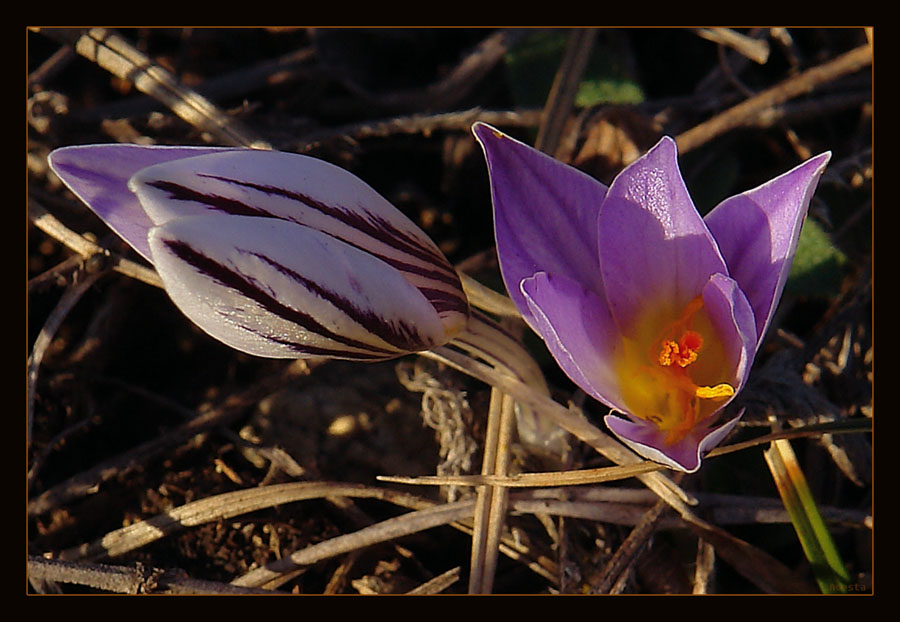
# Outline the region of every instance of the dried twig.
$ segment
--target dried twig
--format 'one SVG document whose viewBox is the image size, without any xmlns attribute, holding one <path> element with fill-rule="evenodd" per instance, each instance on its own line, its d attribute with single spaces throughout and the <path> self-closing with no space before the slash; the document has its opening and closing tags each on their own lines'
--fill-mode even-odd
<svg viewBox="0 0 900 622">
<path fill-rule="evenodd" d="M 726 132 L 746 124 L 755 122 L 758 117 L 770 109 L 788 100 L 803 94 L 845 75 L 858 71 L 872 62 L 873 54 L 871 46 L 863 45 L 832 60 L 807 70 L 755 95 L 750 98 L 679 135 L 676 139 L 680 153 L 685 153 L 694 149 Z"/>
<path fill-rule="evenodd" d="M 38 202 L 34 198 L 30 198 L 28 204 L 28 214 L 34 225 L 78 254 L 86 260 L 98 255 L 109 258 L 109 265 L 111 269 L 156 287 L 162 287 L 162 282 L 154 270 L 115 254 L 68 228 L 51 214 Z"/>
<path fill-rule="evenodd" d="M 489 124 L 507 127 L 535 127 L 541 122 L 542 110 L 522 110 L 508 111 L 484 110 L 480 108 L 473 108 L 468 110 L 430 114 L 414 114 L 373 121 L 367 121 L 313 131 L 305 134 L 297 140 L 279 146 L 280 148 L 302 152 L 311 150 L 330 140 L 349 137 L 354 140 L 384 138 L 400 134 L 423 134 L 427 136 L 433 132 L 444 131 L 469 132 L 473 123 L 479 120 Z"/>
<path fill-rule="evenodd" d="M 60 554 L 60 559 L 95 559 L 102 556 L 113 557 L 121 555 L 185 528 L 216 520 L 229 518 L 264 508 L 310 499 L 333 497 L 354 497 L 377 498 L 403 506 L 418 509 L 430 507 L 434 504 L 413 495 L 361 485 L 326 482 L 297 482 L 251 488 L 214 496 L 185 504 L 165 513 L 127 526 L 109 533 L 97 541 L 67 550 Z"/>
<path fill-rule="evenodd" d="M 436 594 L 441 592 L 459 580 L 460 571 L 460 567 L 455 567 L 422 584 L 416 588 L 407 592 L 408 595 Z"/>
<path fill-rule="evenodd" d="M 535 143 L 535 148 L 549 154 L 555 153 L 566 122 L 570 116 L 581 80 L 591 54 L 596 36 L 596 29 L 574 29 L 570 35 L 564 55 L 556 74 L 544 109 L 542 122 Z"/>
<path fill-rule="evenodd" d="M 267 590 L 240 587 L 222 583 L 195 579 L 188 576 L 183 571 L 146 567 L 139 563 L 131 567 L 69 562 L 29 556 L 27 568 L 29 579 L 33 582 L 55 582 L 77 584 L 115 593 L 128 594 L 160 593 L 179 594 L 260 594 L 271 593 Z"/>
<path fill-rule="evenodd" d="M 161 101 L 177 115 L 200 130 L 210 132 L 225 144 L 261 148 L 270 148 L 269 144 L 227 115 L 206 98 L 180 84 L 171 73 L 151 60 L 115 32 L 102 28 L 80 29 L 48 28 L 40 31 L 59 41 L 72 45 L 77 52 L 118 77 L 133 83 L 137 89 Z"/>
<path fill-rule="evenodd" d="M 660 518 L 668 507 L 663 501 L 659 499 L 654 505 L 641 519 L 603 569 L 600 579 L 595 588 L 598 593 L 608 593 L 621 579 L 621 575 L 627 572 L 631 565 L 654 531 Z"/>
<path fill-rule="evenodd" d="M 729 28 L 694 28 L 693 31 L 699 36 L 710 41 L 732 48 L 744 56 L 759 64 L 767 63 L 769 52 L 769 44 L 764 40 L 754 39 Z"/>
</svg>

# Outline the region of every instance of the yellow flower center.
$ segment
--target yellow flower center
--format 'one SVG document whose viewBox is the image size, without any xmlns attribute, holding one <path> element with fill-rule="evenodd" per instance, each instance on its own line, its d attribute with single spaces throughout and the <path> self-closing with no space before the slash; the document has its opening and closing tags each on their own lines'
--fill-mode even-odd
<svg viewBox="0 0 900 622">
<path fill-rule="evenodd" d="M 724 380 L 730 368 L 725 353 L 703 304 L 702 298 L 698 296 L 690 301 L 680 313 L 657 309 L 646 314 L 637 325 L 634 338 L 624 338 L 616 363 L 625 404 L 633 415 L 652 422 L 666 433 L 665 442 L 671 445 L 681 440 L 697 425 L 717 410 L 721 399 L 734 395 L 734 388 Z"/>
</svg>

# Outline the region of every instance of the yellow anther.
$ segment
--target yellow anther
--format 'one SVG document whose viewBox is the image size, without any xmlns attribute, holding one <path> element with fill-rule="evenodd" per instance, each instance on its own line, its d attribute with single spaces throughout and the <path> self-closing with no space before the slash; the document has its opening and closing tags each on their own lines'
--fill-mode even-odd
<svg viewBox="0 0 900 622">
<path fill-rule="evenodd" d="M 697 387 L 695 392 L 696 396 L 702 399 L 710 399 L 731 397 L 735 392 L 734 388 L 730 385 L 726 383 L 722 383 L 712 387 L 702 386 L 704 387 Z"/>
</svg>

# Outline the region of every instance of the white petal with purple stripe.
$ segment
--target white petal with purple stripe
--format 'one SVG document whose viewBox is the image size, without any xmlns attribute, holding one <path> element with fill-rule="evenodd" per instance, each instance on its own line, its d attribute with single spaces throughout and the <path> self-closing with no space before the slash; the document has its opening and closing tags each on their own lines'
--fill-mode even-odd
<svg viewBox="0 0 900 622">
<path fill-rule="evenodd" d="M 182 312 L 212 336 L 237 349 L 253 355 L 277 358 L 294 358 L 317 355 L 356 360 L 381 360 L 428 348 L 446 341 L 445 330 L 433 305 L 396 270 L 371 255 L 315 229 L 279 219 L 209 213 L 171 220 L 151 230 L 150 243 L 155 265 L 170 296 Z"/>
<path fill-rule="evenodd" d="M 400 272 L 430 300 L 448 331 L 453 332 L 464 324 L 469 311 L 456 273 L 436 246 L 417 226 L 369 186 L 349 172 L 323 161 L 301 155 L 267 151 L 239 150 L 169 162 L 146 168 L 135 175 L 129 184 L 153 222 L 158 225 L 189 214 L 217 213 L 283 220 L 313 228 L 375 256 Z"/>
</svg>

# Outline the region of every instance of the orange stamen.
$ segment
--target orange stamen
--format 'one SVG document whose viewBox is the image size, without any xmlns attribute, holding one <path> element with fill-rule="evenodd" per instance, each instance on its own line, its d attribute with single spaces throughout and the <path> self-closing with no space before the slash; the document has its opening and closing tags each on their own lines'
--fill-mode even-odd
<svg viewBox="0 0 900 622">
<path fill-rule="evenodd" d="M 639 326 L 638 333 L 642 336 L 635 340 L 625 339 L 618 365 L 623 382 L 624 398 L 633 414 L 657 426 L 669 446 L 679 443 L 712 416 L 724 400 L 734 395 L 735 390 L 730 384 L 717 382 L 721 379 L 716 370 L 728 366 L 722 346 L 717 341 L 714 329 L 704 308 L 702 297 L 698 296 L 686 304 L 677 315 L 647 314 Z"/>
<path fill-rule="evenodd" d="M 679 404 L 680 416 L 678 421 L 667 431 L 666 442 L 671 444 L 679 441 L 700 421 L 700 400 L 726 398 L 734 394 L 734 390 L 730 385 L 723 383 L 713 387 L 696 385 L 687 374 L 686 368 L 698 360 L 704 341 L 703 336 L 692 328 L 694 316 L 703 306 L 702 298 L 698 296 L 687 304 L 681 316 L 675 321 L 668 325 L 657 342 L 659 348 L 657 361 L 669 374 L 670 389 L 679 395 L 676 399 Z"/>
</svg>

